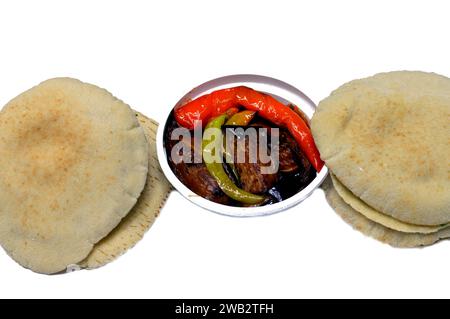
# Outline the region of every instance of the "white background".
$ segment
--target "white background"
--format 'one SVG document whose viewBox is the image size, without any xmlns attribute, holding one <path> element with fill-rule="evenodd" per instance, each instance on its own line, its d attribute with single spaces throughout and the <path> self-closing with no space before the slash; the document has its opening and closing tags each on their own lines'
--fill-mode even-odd
<svg viewBox="0 0 450 319">
<path fill-rule="evenodd" d="M 255 73 L 278 78 L 296 86 L 317 103 L 344 82 L 383 71 L 406 69 L 432 71 L 450 76 L 449 9 L 445 1 L 304 1 L 159 1 L 40 1 L 1 1 L 0 9 L 0 105 L 4 104 L 18 94 L 45 79 L 58 76 L 71 76 L 106 88 L 138 110 L 160 121 L 177 100 L 194 86 L 220 76 L 238 73 Z M 305 202 L 283 213 L 265 218 L 241 219 L 219 216 L 198 208 L 175 193 L 171 195 L 158 220 L 140 243 L 117 261 L 101 269 L 56 276 L 42 276 L 21 268 L 2 251 L 0 255 L 0 297 L 139 297 L 154 298 L 253 297 L 449 297 L 450 242 L 446 242 L 424 249 L 395 249 L 363 236 L 342 221 L 326 203 L 322 191 L 318 190 Z"/>
</svg>

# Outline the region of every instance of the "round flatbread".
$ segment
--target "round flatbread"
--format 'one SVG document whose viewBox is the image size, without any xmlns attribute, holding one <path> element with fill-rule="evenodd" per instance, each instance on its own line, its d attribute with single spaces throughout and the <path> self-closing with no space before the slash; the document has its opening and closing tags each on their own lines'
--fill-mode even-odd
<svg viewBox="0 0 450 319">
<path fill-rule="evenodd" d="M 441 229 L 448 227 L 448 225 L 438 226 L 428 226 L 409 224 L 398 220 L 388 215 L 383 214 L 377 211 L 358 198 L 352 193 L 331 173 L 330 175 L 334 188 L 343 201 L 359 213 L 371 220 L 388 228 L 402 232 L 411 233 L 431 233 L 439 231 Z"/>
<path fill-rule="evenodd" d="M 104 89 L 69 78 L 59 78 L 46 81 L 13 99 L 0 113 L 0 243 L 9 255 L 23 266 L 36 272 L 49 274 L 65 270 L 68 265 L 77 263 L 88 255 L 95 244 L 111 232 L 135 204 L 146 182 L 148 167 L 148 145 L 143 131 L 130 108 Z"/>
<path fill-rule="evenodd" d="M 341 87 L 320 103 L 312 120 L 312 132 L 321 155 L 328 167 L 352 193 L 377 211 L 409 224 L 434 226 L 447 224 L 450 220 L 450 78 L 431 73 L 403 71 L 379 74 L 369 78 L 353 81 Z"/>
<path fill-rule="evenodd" d="M 368 236 L 395 247 L 404 248 L 410 248 L 430 245 L 442 239 L 450 238 L 450 228 L 446 228 L 442 230 L 430 234 L 410 233 L 399 232 L 383 226 L 367 218 L 355 210 L 340 197 L 333 186 L 330 178 L 328 178 L 322 185 L 322 187 L 325 191 L 327 200 L 330 205 L 342 219 L 355 229 Z"/>
<path fill-rule="evenodd" d="M 171 189 L 169 182 L 166 179 L 160 167 L 156 154 L 156 133 L 158 124 L 154 121 L 137 112 L 136 115 L 146 135 L 149 145 L 149 169 L 146 184 L 143 191 L 136 204 L 130 212 L 111 233 L 95 245 L 88 257 L 78 265 L 82 268 L 94 269 L 111 262 L 131 248 L 142 238 L 147 230 L 151 227 L 159 213 Z"/>
</svg>

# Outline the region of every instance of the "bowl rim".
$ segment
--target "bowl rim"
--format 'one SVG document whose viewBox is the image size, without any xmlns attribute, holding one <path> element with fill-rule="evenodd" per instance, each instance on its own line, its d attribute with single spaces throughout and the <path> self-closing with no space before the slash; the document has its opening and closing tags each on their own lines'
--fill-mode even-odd
<svg viewBox="0 0 450 319">
<path fill-rule="evenodd" d="M 198 206 L 203 208 L 209 211 L 223 215 L 237 217 L 252 217 L 269 215 L 281 212 L 300 203 L 312 194 L 315 189 L 319 187 L 328 175 L 328 169 L 325 165 L 308 186 L 296 194 L 280 202 L 268 205 L 256 207 L 242 207 L 230 206 L 213 202 L 196 194 L 181 182 L 171 169 L 169 165 L 164 144 L 164 133 L 168 118 L 175 107 L 184 103 L 188 100 L 206 94 L 210 91 L 216 90 L 220 88 L 233 86 L 237 83 L 252 83 L 265 84 L 269 87 L 278 87 L 282 90 L 290 91 L 294 95 L 298 96 L 302 101 L 308 104 L 310 112 L 303 110 L 302 105 L 295 104 L 306 116 L 310 121 L 316 108 L 315 103 L 301 91 L 289 84 L 280 80 L 266 76 L 251 74 L 236 74 L 217 78 L 206 82 L 194 88 L 187 93 L 172 107 L 168 109 L 168 113 L 164 118 L 164 122 L 160 124 L 157 131 L 156 144 L 158 160 L 162 170 L 168 180 L 177 191 L 185 198 Z"/>
</svg>

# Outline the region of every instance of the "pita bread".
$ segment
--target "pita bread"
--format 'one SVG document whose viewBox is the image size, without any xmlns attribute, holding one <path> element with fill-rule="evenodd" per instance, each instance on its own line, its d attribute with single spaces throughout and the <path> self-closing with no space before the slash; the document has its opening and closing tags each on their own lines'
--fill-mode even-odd
<svg viewBox="0 0 450 319">
<path fill-rule="evenodd" d="M 146 184 L 143 191 L 136 204 L 130 212 L 110 234 L 95 245 L 94 248 L 86 259 L 79 264 L 81 268 L 85 268 L 92 269 L 100 267 L 114 260 L 136 244 L 143 237 L 145 233 L 152 225 L 159 214 L 160 210 L 169 194 L 171 187 L 160 168 L 156 153 L 156 133 L 158 124 L 152 120 L 139 113 L 136 113 L 138 119 L 145 132 L 149 145 L 149 169 Z"/>
<path fill-rule="evenodd" d="M 330 175 L 334 188 L 338 194 L 344 202 L 350 206 L 359 213 L 371 220 L 388 228 L 399 231 L 409 233 L 431 233 L 436 232 L 441 229 L 448 227 L 448 225 L 438 226 L 426 226 L 410 224 L 399 221 L 388 215 L 383 214 L 377 211 L 365 203 L 348 190 L 332 173 Z"/>
<path fill-rule="evenodd" d="M 58 78 L 46 81 L 17 97 L 7 104 L 0 114 L 0 243 L 9 255 L 23 266 L 36 272 L 49 274 L 65 270 L 68 265 L 77 263 L 88 255 L 95 244 L 111 232 L 135 204 L 145 184 L 148 168 L 148 145 L 143 131 L 130 108 L 104 89 L 69 78 Z"/>
<path fill-rule="evenodd" d="M 404 248 L 409 248 L 430 245 L 442 239 L 449 238 L 450 236 L 450 228 L 446 228 L 442 230 L 430 234 L 408 233 L 401 232 L 387 228 L 367 218 L 355 210 L 340 197 L 333 186 L 330 178 L 328 178 L 322 185 L 322 187 L 325 191 L 327 200 L 330 205 L 344 221 L 351 225 L 355 229 L 368 236 L 395 247 Z"/>
<path fill-rule="evenodd" d="M 447 224 L 450 220 L 450 78 L 431 73 L 403 71 L 379 74 L 369 78 L 353 81 L 341 87 L 320 103 L 312 119 L 312 132 L 322 157 L 333 174 L 356 196 L 379 212 L 404 222 L 417 225 L 437 226 Z"/>
</svg>

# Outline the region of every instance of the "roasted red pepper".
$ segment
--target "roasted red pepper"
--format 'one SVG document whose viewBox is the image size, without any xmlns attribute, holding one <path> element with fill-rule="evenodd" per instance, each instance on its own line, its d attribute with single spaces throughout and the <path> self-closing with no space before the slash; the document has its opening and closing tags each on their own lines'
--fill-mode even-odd
<svg viewBox="0 0 450 319">
<path fill-rule="evenodd" d="M 279 126 L 287 128 L 299 145 L 315 169 L 319 172 L 324 164 L 321 159 L 310 130 L 305 121 L 294 111 L 290 108 L 269 95 L 259 92 L 244 86 L 240 86 L 216 91 L 202 96 L 175 109 L 175 118 L 180 125 L 189 129 L 193 129 L 197 120 L 205 124 L 211 118 L 224 113 L 229 109 L 241 106 L 249 110 L 258 112 L 258 115 L 270 121 Z"/>
</svg>

